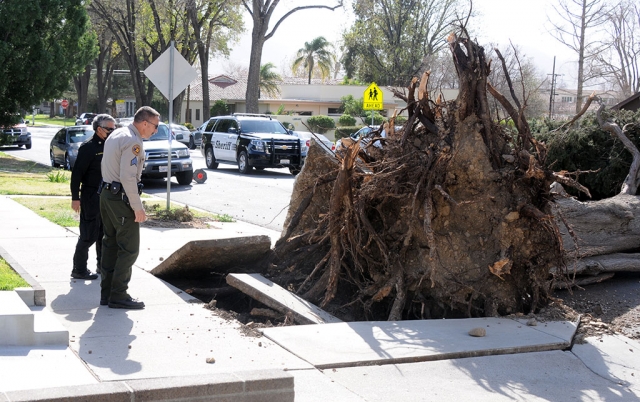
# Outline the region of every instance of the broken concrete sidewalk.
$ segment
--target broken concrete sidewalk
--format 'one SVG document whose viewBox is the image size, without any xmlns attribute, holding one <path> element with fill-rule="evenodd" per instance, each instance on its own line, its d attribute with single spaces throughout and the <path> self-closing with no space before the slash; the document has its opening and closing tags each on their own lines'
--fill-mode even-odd
<svg viewBox="0 0 640 402">
<path fill-rule="evenodd" d="M 254 236 L 222 239 L 190 241 L 172 254 L 155 268 L 150 271 L 153 275 L 164 278 L 175 277 L 200 277 L 208 275 L 211 271 L 223 273 L 232 270 L 236 272 L 258 272 L 257 266 L 259 261 L 263 260 L 271 249 L 271 239 L 267 236 Z"/>
<path fill-rule="evenodd" d="M 226 280 L 228 284 L 238 289 L 249 296 L 262 303 L 285 314 L 291 312 L 293 315 L 295 322 L 302 324 L 321 324 L 342 322 L 342 321 L 323 310 L 258 274 L 228 274 Z"/>
</svg>

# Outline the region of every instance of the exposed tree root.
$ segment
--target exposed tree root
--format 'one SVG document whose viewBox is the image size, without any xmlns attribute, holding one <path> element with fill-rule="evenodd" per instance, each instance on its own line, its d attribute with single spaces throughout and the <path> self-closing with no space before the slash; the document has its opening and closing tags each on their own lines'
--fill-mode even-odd
<svg viewBox="0 0 640 402">
<path fill-rule="evenodd" d="M 319 147 L 312 146 L 307 157 L 308 164 L 298 176 L 285 231 L 274 250 L 270 274 L 273 280 L 344 319 L 413 319 L 504 314 L 534 310 L 547 302 L 552 267 L 563 267 L 562 239 L 551 218 L 549 184 L 559 178 L 545 167 L 546 148 L 533 139 L 524 116 L 526 99 L 519 101 L 511 85 L 509 93 L 515 105 L 486 82 L 491 67 L 481 47 L 470 40 L 462 28 L 460 34 L 451 39 L 450 44 L 461 85 L 459 98 L 453 102 L 434 101 L 426 89 L 430 73 L 412 80 L 405 92 L 395 94 L 407 102 L 408 119 L 401 132 L 394 132 L 392 120 L 386 127 L 386 139 L 376 130 L 365 148 L 358 141 L 337 154 L 338 161 Z M 498 99 L 514 120 L 518 135 L 507 133 L 490 118 L 487 98 L 488 92 Z M 567 183 L 573 181 L 565 175 L 559 179 Z"/>
</svg>

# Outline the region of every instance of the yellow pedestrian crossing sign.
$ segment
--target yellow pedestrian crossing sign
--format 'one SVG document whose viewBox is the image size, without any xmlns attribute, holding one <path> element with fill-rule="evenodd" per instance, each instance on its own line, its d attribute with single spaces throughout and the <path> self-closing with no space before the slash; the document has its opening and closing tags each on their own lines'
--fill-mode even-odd
<svg viewBox="0 0 640 402">
<path fill-rule="evenodd" d="M 383 94 L 379 87 L 373 81 L 366 89 L 363 94 L 363 110 L 383 110 Z"/>
</svg>

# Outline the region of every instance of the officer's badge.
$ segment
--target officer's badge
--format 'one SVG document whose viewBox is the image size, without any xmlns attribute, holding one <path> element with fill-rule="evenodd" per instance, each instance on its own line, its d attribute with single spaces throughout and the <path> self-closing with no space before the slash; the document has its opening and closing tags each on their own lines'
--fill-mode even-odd
<svg viewBox="0 0 640 402">
<path fill-rule="evenodd" d="M 133 146 L 132 151 L 135 156 L 137 156 L 139 155 L 141 150 L 140 146 L 136 144 L 136 145 Z"/>
<path fill-rule="evenodd" d="M 135 157 L 131 160 L 131 166 L 137 166 L 138 164 L 138 159 L 139 158 Z"/>
</svg>

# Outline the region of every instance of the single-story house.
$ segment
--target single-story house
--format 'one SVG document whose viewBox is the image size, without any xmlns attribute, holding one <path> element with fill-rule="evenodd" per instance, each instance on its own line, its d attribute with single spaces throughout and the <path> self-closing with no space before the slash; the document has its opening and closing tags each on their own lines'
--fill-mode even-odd
<svg viewBox="0 0 640 402">
<path fill-rule="evenodd" d="M 340 116 L 338 109 L 344 96 L 351 95 L 356 99 L 362 98 L 368 86 L 341 85 L 339 80 L 323 80 L 315 79 L 309 84 L 307 78 L 284 78 L 279 85 L 280 94 L 276 97 L 272 97 L 262 94 L 259 100 L 259 113 L 268 113 L 275 114 L 280 108 L 284 108 L 285 114 L 276 116 L 281 121 L 285 121 L 293 124 L 296 130 L 307 131 L 302 123 L 310 116 L 319 115 L 327 115 L 337 120 Z M 245 98 L 247 81 L 246 77 L 234 77 L 227 75 L 214 76 L 208 80 L 211 106 L 217 100 L 223 100 L 228 104 L 230 113 L 242 113 L 246 111 L 246 103 Z M 181 121 L 190 121 L 196 128 L 203 124 L 201 80 L 199 76 L 187 89 L 187 95 L 182 103 L 181 114 Z M 380 112 L 386 116 L 392 116 L 397 109 L 398 114 L 406 105 L 402 100 L 394 97 L 390 89 L 385 87 L 380 87 L 383 98 L 383 108 Z M 457 94 L 457 90 L 452 90 L 444 96 L 452 100 Z"/>
</svg>

